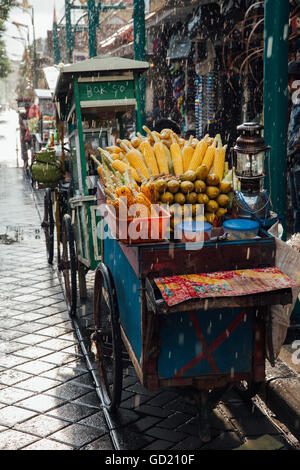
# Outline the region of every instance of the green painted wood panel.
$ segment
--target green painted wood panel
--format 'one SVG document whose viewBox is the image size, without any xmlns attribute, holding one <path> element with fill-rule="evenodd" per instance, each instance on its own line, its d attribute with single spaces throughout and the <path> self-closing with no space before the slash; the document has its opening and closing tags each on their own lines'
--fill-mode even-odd
<svg viewBox="0 0 300 470">
<path fill-rule="evenodd" d="M 110 100 L 129 99 L 135 98 L 134 85 L 134 80 L 122 80 L 120 81 L 97 82 L 81 83 L 79 85 L 79 89 L 80 101 Z"/>
</svg>

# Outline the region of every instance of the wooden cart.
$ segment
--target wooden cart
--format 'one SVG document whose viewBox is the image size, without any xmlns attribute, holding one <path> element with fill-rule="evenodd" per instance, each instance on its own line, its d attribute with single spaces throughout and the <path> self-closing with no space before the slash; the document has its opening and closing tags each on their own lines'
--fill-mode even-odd
<svg viewBox="0 0 300 470">
<path fill-rule="evenodd" d="M 287 304 L 291 302 L 291 289 L 234 297 L 214 297 L 188 301 L 169 308 L 152 279 L 163 276 L 270 267 L 275 265 L 275 239 L 263 232 L 262 238 L 237 242 L 205 242 L 204 247 L 198 250 L 187 250 L 185 245 L 180 243 L 161 243 L 133 246 L 108 237 L 103 242 L 103 262 L 99 264 L 95 274 L 94 295 L 94 316 L 96 328 L 93 338 L 97 347 L 99 372 L 103 403 L 113 412 L 120 405 L 122 386 L 122 342 L 129 355 L 142 385 L 149 390 L 156 390 L 163 387 L 174 387 L 199 406 L 201 440 L 209 440 L 209 412 L 224 392 L 234 384 L 247 383 L 249 395 L 254 395 L 265 379 L 265 329 L 272 304 Z"/>
</svg>

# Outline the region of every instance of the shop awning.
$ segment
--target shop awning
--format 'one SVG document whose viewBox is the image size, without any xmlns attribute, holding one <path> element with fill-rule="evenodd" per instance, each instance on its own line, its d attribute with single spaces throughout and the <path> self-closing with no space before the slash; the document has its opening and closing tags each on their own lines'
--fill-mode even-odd
<svg viewBox="0 0 300 470">
<path fill-rule="evenodd" d="M 167 59 L 177 59 L 188 58 L 191 48 L 191 40 L 185 37 L 183 37 L 179 35 L 173 35 L 170 40 L 169 44 L 169 48 L 167 54 Z"/>
</svg>

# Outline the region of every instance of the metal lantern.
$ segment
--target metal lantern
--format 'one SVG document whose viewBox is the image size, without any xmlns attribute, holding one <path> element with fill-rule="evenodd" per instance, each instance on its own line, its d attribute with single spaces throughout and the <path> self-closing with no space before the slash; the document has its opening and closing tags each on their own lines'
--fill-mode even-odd
<svg viewBox="0 0 300 470">
<path fill-rule="evenodd" d="M 239 216 L 244 217 L 257 218 L 265 220 L 270 216 L 270 200 L 268 194 L 263 189 L 263 180 L 265 176 L 265 165 L 268 160 L 270 147 L 266 146 L 265 142 L 261 134 L 264 127 L 254 122 L 249 122 L 236 127 L 240 134 L 236 141 L 236 144 L 232 150 L 233 166 L 235 169 L 235 174 L 239 182 L 239 187 L 235 194 L 237 202 Z"/>
<path fill-rule="evenodd" d="M 265 175 L 265 163 L 269 153 L 270 147 L 266 146 L 264 139 L 261 135 L 261 131 L 263 130 L 263 126 L 251 121 L 250 123 L 244 123 L 236 128 L 240 132 L 240 136 L 237 138 L 235 147 L 233 149 L 233 165 L 235 168 L 236 175 L 240 180 L 243 187 L 251 190 L 251 187 L 255 186 L 249 179 L 262 180 Z"/>
</svg>

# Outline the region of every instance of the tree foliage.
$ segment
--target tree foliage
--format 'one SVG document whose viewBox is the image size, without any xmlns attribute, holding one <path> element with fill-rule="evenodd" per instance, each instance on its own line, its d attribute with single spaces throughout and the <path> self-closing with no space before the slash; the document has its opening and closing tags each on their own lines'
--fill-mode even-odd
<svg viewBox="0 0 300 470">
<path fill-rule="evenodd" d="M 0 0 L 0 78 L 3 78 L 7 76 L 10 70 L 9 64 L 9 60 L 6 51 L 5 44 L 2 38 L 3 33 L 5 30 L 5 21 L 8 19 L 10 8 L 16 4 L 15 0 Z"/>
</svg>

